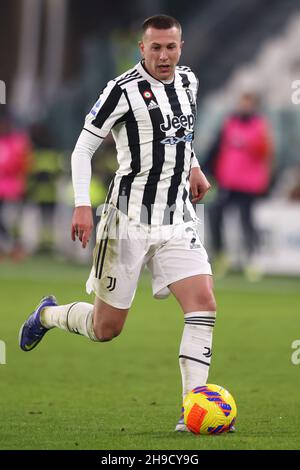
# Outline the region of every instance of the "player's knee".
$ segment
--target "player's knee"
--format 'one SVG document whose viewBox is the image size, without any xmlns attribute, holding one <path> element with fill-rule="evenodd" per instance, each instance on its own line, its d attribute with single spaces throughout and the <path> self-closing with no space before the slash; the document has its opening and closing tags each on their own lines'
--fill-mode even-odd
<svg viewBox="0 0 300 470">
<path fill-rule="evenodd" d="M 196 294 L 196 298 L 195 300 L 198 306 L 199 311 L 216 311 L 217 307 L 213 291 L 212 289 L 206 289 L 205 292 L 199 292 Z"/>
<path fill-rule="evenodd" d="M 95 328 L 94 327 L 94 332 L 96 337 L 99 342 L 106 342 L 110 341 L 121 334 L 122 328 L 115 327 L 109 326 L 102 326 L 102 325 Z"/>
</svg>

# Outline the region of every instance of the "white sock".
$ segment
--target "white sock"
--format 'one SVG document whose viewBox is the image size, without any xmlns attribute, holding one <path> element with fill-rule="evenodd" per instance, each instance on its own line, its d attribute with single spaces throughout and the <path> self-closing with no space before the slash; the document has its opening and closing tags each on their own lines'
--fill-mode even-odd
<svg viewBox="0 0 300 470">
<path fill-rule="evenodd" d="M 206 385 L 210 366 L 213 328 L 215 323 L 216 312 L 208 311 L 199 311 L 197 312 L 189 312 L 184 315 L 184 320 L 185 324 L 180 347 L 179 361 L 182 379 L 183 400 L 187 393 L 197 386 Z"/>
<path fill-rule="evenodd" d="M 50 307 L 45 307 L 40 314 L 40 319 L 43 326 L 50 329 L 56 327 L 67 331 L 86 336 L 88 338 L 94 341 L 98 341 L 93 330 L 93 314 L 94 306 L 91 304 L 83 302 L 74 302 L 70 304 Z"/>
</svg>

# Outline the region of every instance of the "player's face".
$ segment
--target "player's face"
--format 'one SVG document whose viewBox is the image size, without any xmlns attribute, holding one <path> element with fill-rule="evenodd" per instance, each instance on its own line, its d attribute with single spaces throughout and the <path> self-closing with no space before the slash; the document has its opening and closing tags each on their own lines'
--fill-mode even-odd
<svg viewBox="0 0 300 470">
<path fill-rule="evenodd" d="M 181 32 L 175 27 L 167 29 L 156 29 L 150 26 L 145 32 L 139 45 L 142 56 L 144 59 L 144 64 L 148 72 L 155 78 L 159 80 L 171 80 L 174 76 L 175 68 L 179 61 L 183 43 L 181 40 Z"/>
</svg>

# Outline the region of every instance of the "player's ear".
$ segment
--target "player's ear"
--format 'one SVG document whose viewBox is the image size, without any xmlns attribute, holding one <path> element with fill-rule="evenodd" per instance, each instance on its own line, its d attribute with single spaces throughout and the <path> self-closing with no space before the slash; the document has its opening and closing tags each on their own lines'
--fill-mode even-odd
<svg viewBox="0 0 300 470">
<path fill-rule="evenodd" d="M 142 40 L 138 42 L 139 46 L 139 47 L 142 57 L 144 57 L 144 44 Z"/>
<path fill-rule="evenodd" d="M 184 43 L 184 41 L 181 41 L 179 47 L 179 52 L 178 61 L 180 57 L 182 52 L 182 48 Z"/>
</svg>

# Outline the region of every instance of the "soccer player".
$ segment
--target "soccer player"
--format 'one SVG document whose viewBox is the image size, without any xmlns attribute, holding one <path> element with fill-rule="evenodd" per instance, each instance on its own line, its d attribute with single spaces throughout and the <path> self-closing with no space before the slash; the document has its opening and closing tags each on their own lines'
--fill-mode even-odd
<svg viewBox="0 0 300 470">
<path fill-rule="evenodd" d="M 75 198 L 75 207 L 72 221 L 71 236 L 74 241 L 78 237 L 84 249 L 89 241 L 93 227 L 89 190 L 92 156 L 110 130 L 115 138 L 119 167 L 110 186 L 98 226 L 93 265 L 87 284 L 87 291 L 95 293 L 94 305 L 78 301 L 59 306 L 54 296 L 44 297 L 20 330 L 20 347 L 25 351 L 31 351 L 49 330 L 56 327 L 85 336 L 93 341 L 102 342 L 110 341 L 121 333 L 133 300 L 139 277 L 145 265 L 151 270 L 154 296 L 161 299 L 173 293 L 184 313 L 184 326 L 179 355 L 184 397 L 192 388 L 206 383 L 211 359 L 212 334 L 216 316 L 216 305 L 213 292 L 211 267 L 205 250 L 197 233 L 198 221 L 188 194 L 191 190 L 193 204 L 201 200 L 211 186 L 200 168 L 193 149 L 193 137 L 196 114 L 196 103 L 198 80 L 189 67 L 178 65 L 183 44 L 180 25 L 176 19 L 165 15 L 157 15 L 144 20 L 142 38 L 139 45 L 142 59 L 135 67 L 109 82 L 100 94 L 99 98 L 88 115 L 72 155 L 72 175 Z M 175 430 L 186 430 L 182 415 Z"/>
</svg>

